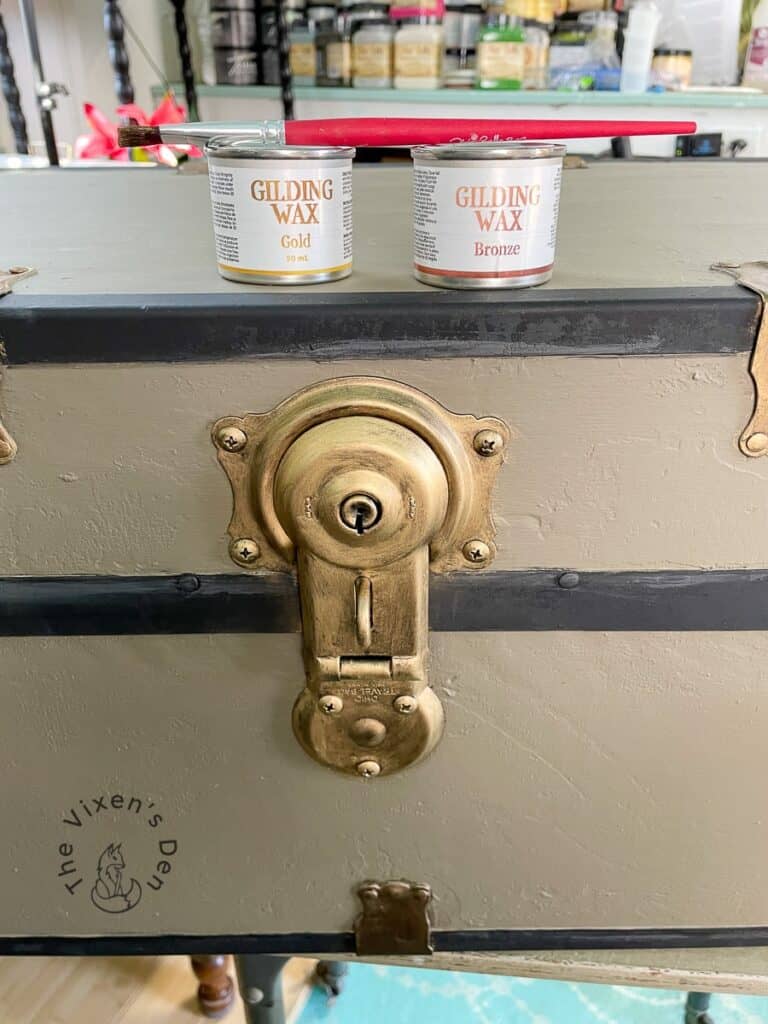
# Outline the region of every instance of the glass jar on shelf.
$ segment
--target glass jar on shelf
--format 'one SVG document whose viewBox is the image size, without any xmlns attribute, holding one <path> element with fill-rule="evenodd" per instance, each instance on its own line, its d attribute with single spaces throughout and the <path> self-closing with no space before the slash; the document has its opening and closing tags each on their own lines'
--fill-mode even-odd
<svg viewBox="0 0 768 1024">
<path fill-rule="evenodd" d="M 542 90 L 547 88 L 548 80 L 549 50 L 549 32 L 546 26 L 536 21 L 525 21 L 524 25 L 525 41 L 525 53 L 523 86 L 525 89 Z"/>
<path fill-rule="evenodd" d="M 476 62 L 476 40 L 482 24 L 483 7 L 478 3 L 462 3 L 457 6 L 446 8 L 443 24 L 445 52 L 444 63 L 444 73 L 446 78 L 455 77 L 457 72 L 468 72 L 474 70 Z"/>
<path fill-rule="evenodd" d="M 317 84 L 323 86 L 332 86 L 343 87 L 352 85 L 352 50 L 349 26 L 344 15 L 340 14 L 336 18 L 318 24 L 316 35 L 317 67 Z"/>
<path fill-rule="evenodd" d="M 507 13 L 504 0 L 489 0 L 484 21 L 477 38 L 477 67 L 476 84 L 478 88 L 506 90 L 522 89 L 525 75 L 525 31 L 520 17 Z"/>
<path fill-rule="evenodd" d="M 289 31 L 289 61 L 294 84 L 298 86 L 314 86 L 316 82 L 316 34 L 314 22 L 307 20 L 294 22 Z"/>
</svg>

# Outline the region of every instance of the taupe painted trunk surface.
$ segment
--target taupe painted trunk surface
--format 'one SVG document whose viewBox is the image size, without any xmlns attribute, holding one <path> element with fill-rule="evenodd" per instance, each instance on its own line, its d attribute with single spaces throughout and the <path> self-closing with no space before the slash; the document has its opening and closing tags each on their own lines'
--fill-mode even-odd
<svg viewBox="0 0 768 1024">
<path fill-rule="evenodd" d="M 45 366 L 11 367 L 4 385 L 5 422 L 20 444 L 18 460 L 2 469 L 3 529 L 0 538 L 0 574 L 228 572 L 234 568 L 228 557 L 226 531 L 231 509 L 230 491 L 210 440 L 210 425 L 222 415 L 266 411 L 304 385 L 337 376 L 371 374 L 400 380 L 426 391 L 453 411 L 503 417 L 516 433 L 494 499 L 498 554 L 492 569 L 551 567 L 594 569 L 768 567 L 768 460 L 746 460 L 735 444 L 751 412 L 752 390 L 745 354 L 727 356 L 602 358 L 544 357 L 489 359 L 312 361 L 307 359 L 264 359 L 218 364 Z"/>
<path fill-rule="evenodd" d="M 357 911 L 354 886 L 367 878 L 407 877 L 430 882 L 437 895 L 436 924 L 441 929 L 764 925 L 768 917 L 768 823 L 761 794 L 768 712 L 764 696 L 768 639 L 762 634 L 556 634 L 432 634 L 432 681 L 446 708 L 446 735 L 430 758 L 400 775 L 367 783 L 320 768 L 301 751 L 290 730 L 290 709 L 302 679 L 297 636 L 130 637 L 1 640 L 4 713 L 0 721 L 2 932 L 15 934 L 311 932 L 347 931 Z M 116 840 L 123 843 L 126 879 L 135 877 L 143 887 L 142 900 L 126 915 L 105 914 L 89 900 L 101 851 Z M 116 794 L 143 800 L 142 811 L 102 811 L 89 820 L 78 801 Z M 160 839 L 179 843 L 160 892 L 148 887 Z M 156 830 L 147 826 L 150 800 L 165 820 Z M 78 873 L 58 878 L 60 863 L 74 858 Z M 73 807 L 84 823 L 80 828 L 62 823 Z M 70 859 L 57 851 L 65 841 L 75 847 Z M 79 877 L 84 879 L 71 895 L 63 886 Z"/>
</svg>

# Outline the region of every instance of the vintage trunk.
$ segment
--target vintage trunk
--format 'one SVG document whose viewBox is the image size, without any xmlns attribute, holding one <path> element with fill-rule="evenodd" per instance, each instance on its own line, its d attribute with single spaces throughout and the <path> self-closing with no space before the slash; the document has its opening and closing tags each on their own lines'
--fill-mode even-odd
<svg viewBox="0 0 768 1024">
<path fill-rule="evenodd" d="M 0 951 L 211 948 L 266 952 L 351 951 L 361 883 L 403 878 L 432 888 L 435 949 L 460 950 L 768 943 L 768 816 L 764 791 L 768 715 L 768 462 L 738 449 L 754 403 L 748 363 L 759 327 L 760 299 L 709 266 L 763 256 L 768 203 L 762 166 L 746 163 L 620 163 L 565 172 L 555 279 L 537 290 L 471 294 L 431 290 L 410 277 L 409 172 L 391 168 L 355 169 L 355 272 L 342 283 L 284 290 L 232 284 L 215 273 L 206 178 L 148 171 L 6 174 L 2 181 L 0 266 L 31 265 L 39 271 L 0 300 L 3 358 L 0 419 L 19 450 L 0 470 L 0 821 Z M 305 685 L 297 579 L 263 543 L 251 569 L 230 559 L 231 486 L 210 433 L 218 420 L 265 413 L 308 386 L 351 376 L 402 382 L 458 414 L 503 420 L 511 434 L 492 492 L 496 556 L 487 564 L 461 566 L 461 545 L 429 577 L 429 682 L 445 713 L 444 734 L 427 758 L 376 779 L 333 771 L 308 757 L 292 732 L 292 707 Z M 317 616 L 346 614 L 334 594 L 360 566 L 318 590 Z M 410 606 L 396 584 L 381 615 L 408 634 Z M 398 692 L 372 683 L 375 700 Z M 301 563 L 313 586 L 320 569 Z"/>
</svg>

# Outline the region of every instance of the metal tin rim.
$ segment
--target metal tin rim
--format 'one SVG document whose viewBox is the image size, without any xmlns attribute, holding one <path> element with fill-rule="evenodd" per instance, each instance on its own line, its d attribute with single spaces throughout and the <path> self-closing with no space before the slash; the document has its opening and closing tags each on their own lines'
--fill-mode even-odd
<svg viewBox="0 0 768 1024">
<path fill-rule="evenodd" d="M 410 151 L 413 159 L 438 160 L 483 160 L 506 159 L 529 159 L 563 157 L 566 152 L 566 145 L 522 141 L 509 143 L 499 142 L 472 142 L 433 146 L 417 146 Z"/>
<path fill-rule="evenodd" d="M 354 147 L 304 146 L 277 146 L 265 145 L 254 140 L 222 135 L 210 139 L 205 148 L 205 156 L 246 159 L 274 159 L 297 160 L 315 159 L 328 160 L 349 160 L 353 158 L 356 151 Z"/>
</svg>

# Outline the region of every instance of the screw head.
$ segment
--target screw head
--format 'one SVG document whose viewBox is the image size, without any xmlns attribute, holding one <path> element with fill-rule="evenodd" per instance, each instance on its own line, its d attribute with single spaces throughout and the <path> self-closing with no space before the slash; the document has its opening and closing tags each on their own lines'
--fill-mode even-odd
<svg viewBox="0 0 768 1024">
<path fill-rule="evenodd" d="M 319 699 L 318 704 L 319 708 L 325 715 L 339 714 L 343 708 L 343 702 L 341 698 L 335 695 L 324 695 Z"/>
<path fill-rule="evenodd" d="M 756 432 L 748 437 L 745 442 L 745 446 L 749 452 L 758 453 L 765 451 L 768 446 L 768 435 L 762 432 Z"/>
<path fill-rule="evenodd" d="M 247 538 L 239 538 L 231 543 L 229 549 L 231 558 L 240 565 L 250 565 L 260 558 L 260 547 L 253 539 Z"/>
<path fill-rule="evenodd" d="M 242 450 L 246 445 L 247 441 L 247 437 L 243 430 L 233 426 L 224 426 L 217 431 L 216 440 L 218 446 L 228 452 L 234 453 Z"/>
<path fill-rule="evenodd" d="M 366 760 L 360 762 L 356 765 L 357 771 L 362 777 L 367 778 L 378 776 L 381 770 L 379 763 L 373 760 Z"/>
<path fill-rule="evenodd" d="M 416 698 L 410 695 L 401 695 L 394 699 L 393 705 L 396 711 L 404 715 L 410 714 L 416 710 L 418 702 L 417 702 Z"/>
<path fill-rule="evenodd" d="M 465 559 L 472 564 L 479 565 L 486 563 L 491 558 L 491 553 L 489 545 L 483 541 L 478 539 L 474 539 L 467 542 L 462 549 Z"/>
<path fill-rule="evenodd" d="M 475 434 L 473 441 L 474 450 L 482 457 L 490 457 L 498 455 L 502 452 L 504 446 L 504 442 L 501 435 L 498 431 L 490 429 L 484 429 Z"/>
</svg>

